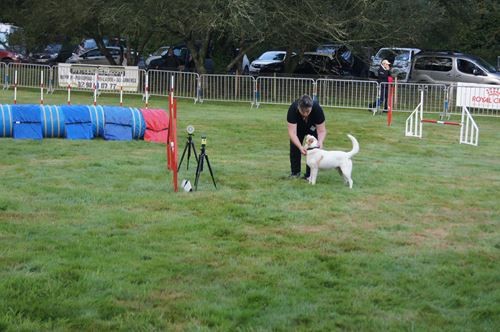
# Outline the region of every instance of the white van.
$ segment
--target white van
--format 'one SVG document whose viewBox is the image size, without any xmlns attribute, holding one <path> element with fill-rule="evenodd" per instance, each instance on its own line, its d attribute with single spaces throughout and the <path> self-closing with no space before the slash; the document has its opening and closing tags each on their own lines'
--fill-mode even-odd
<svg viewBox="0 0 500 332">
<path fill-rule="evenodd" d="M 416 56 L 412 68 L 410 81 L 420 83 L 442 83 L 446 84 L 458 82 L 484 84 L 493 84 L 500 85 L 500 73 L 491 65 L 482 59 L 468 54 L 453 52 L 422 52 Z"/>
<path fill-rule="evenodd" d="M 417 48 L 408 48 L 386 47 L 387 48 L 382 48 L 375 54 L 377 55 L 371 57 L 371 62 L 369 71 L 370 77 L 377 77 L 380 64 L 382 60 L 387 59 L 391 64 L 391 75 L 397 77 L 399 81 L 405 82 L 408 80 L 412 61 L 415 55 L 421 51 Z"/>
</svg>

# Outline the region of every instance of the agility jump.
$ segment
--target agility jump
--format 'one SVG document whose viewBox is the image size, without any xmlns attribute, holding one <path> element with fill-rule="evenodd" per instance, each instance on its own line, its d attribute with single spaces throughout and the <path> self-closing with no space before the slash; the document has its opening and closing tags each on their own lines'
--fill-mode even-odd
<svg viewBox="0 0 500 332">
<path fill-rule="evenodd" d="M 435 120 L 433 119 L 423 119 L 424 90 L 421 88 L 420 95 L 420 103 L 406 120 L 405 132 L 405 136 L 422 138 L 422 130 L 423 132 L 422 123 L 431 123 L 445 125 L 460 126 L 460 130 L 459 143 L 477 146 L 478 144 L 479 129 L 468 109 L 465 105 L 460 105 L 462 108 L 461 122 Z"/>
</svg>

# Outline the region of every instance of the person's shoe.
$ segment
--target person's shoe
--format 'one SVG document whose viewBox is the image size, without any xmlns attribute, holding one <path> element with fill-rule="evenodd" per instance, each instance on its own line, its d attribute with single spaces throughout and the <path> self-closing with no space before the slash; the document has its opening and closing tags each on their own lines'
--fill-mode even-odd
<svg viewBox="0 0 500 332">
<path fill-rule="evenodd" d="M 308 181 L 309 183 L 309 178 L 310 176 L 305 175 L 301 177 L 302 179 Z"/>
<path fill-rule="evenodd" d="M 296 179 L 301 177 L 301 176 L 300 172 L 296 173 L 291 173 L 288 178 L 291 179 Z"/>
</svg>

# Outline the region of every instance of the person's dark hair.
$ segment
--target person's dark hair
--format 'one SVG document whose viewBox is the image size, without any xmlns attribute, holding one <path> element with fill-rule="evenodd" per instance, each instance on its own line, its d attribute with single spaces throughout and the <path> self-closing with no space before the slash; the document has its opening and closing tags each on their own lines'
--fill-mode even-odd
<svg viewBox="0 0 500 332">
<path fill-rule="evenodd" d="M 299 109 L 304 109 L 309 108 L 313 106 L 313 101 L 309 95 L 303 95 L 298 101 L 298 105 Z"/>
</svg>

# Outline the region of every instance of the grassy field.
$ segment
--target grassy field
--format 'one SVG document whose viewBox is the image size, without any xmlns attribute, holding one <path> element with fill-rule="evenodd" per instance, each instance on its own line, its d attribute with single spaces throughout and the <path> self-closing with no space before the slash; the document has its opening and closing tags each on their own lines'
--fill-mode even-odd
<svg viewBox="0 0 500 332">
<path fill-rule="evenodd" d="M 211 103 L 196 104 L 180 99 L 178 109 L 180 153 L 186 143 L 184 129 L 189 124 L 196 126 L 195 143 L 199 153 L 201 132 L 207 135 L 207 151 L 218 188 L 213 187 L 207 168 L 201 175 L 197 193 L 173 192 L 170 173 L 166 169 L 165 146 L 145 142 L 71 141 L 58 138 L 40 141 L 0 140 L 0 330 L 13 331 L 135 331 L 234 330 L 319 331 L 498 331 L 500 324 L 500 118 L 476 118 L 480 129 L 479 147 L 458 144 L 458 127 L 424 124 L 424 139 L 404 138 L 404 123 L 408 114 L 396 114 L 392 128 L 386 127 L 385 117 L 358 110 L 325 109 L 328 133 L 325 148 L 349 150 L 352 146 L 345 134 L 352 133 L 360 143 L 361 151 L 354 159 L 354 188 L 349 191 L 336 171 L 320 172 L 315 187 L 300 179 L 289 180 L 288 143 L 285 119 L 287 106 L 262 105 L 258 110 L 247 104 Z M 193 156 L 187 171 L 185 161 L 178 178 L 194 181 L 195 165 Z M 38 103 L 39 94 L 23 90 L 18 97 L 18 103 Z M 65 104 L 65 94 L 47 95 L 45 104 Z M 92 95 L 74 93 L 72 102 L 91 104 Z M 12 103 L 12 91 L 0 91 L 0 103 Z M 139 97 L 125 96 L 127 106 L 143 106 Z M 167 99 L 153 98 L 151 107 L 167 108 Z M 118 104 L 117 96 L 100 98 L 100 104 Z"/>
</svg>

